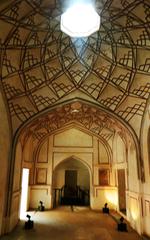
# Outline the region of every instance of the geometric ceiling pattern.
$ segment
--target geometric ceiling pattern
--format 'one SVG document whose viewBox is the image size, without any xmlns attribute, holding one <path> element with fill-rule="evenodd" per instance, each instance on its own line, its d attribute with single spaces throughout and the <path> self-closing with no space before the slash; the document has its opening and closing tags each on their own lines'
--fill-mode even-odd
<svg viewBox="0 0 150 240">
<path fill-rule="evenodd" d="M 99 31 L 86 38 L 72 38 L 68 36 L 60 30 L 60 17 L 64 10 L 64 1 L 30 0 L 19 0 L 11 2 L 4 7 L 0 7 L 0 56 L 1 54 L 0 67 L 1 71 L 0 76 L 1 85 L 5 95 L 5 97 L 12 123 L 12 128 L 14 132 L 24 123 L 32 117 L 37 115 L 45 110 L 51 109 L 55 104 L 62 103 L 66 100 L 80 98 L 95 103 L 100 107 L 114 114 L 132 127 L 139 137 L 141 123 L 150 93 L 150 2 L 147 0 L 111 0 L 95 1 L 96 10 L 101 17 L 101 25 Z"/>
</svg>

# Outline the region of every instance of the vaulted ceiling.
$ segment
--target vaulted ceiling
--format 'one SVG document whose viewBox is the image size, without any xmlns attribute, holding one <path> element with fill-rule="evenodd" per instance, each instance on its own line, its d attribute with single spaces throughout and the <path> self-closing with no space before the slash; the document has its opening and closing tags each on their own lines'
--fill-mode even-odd
<svg viewBox="0 0 150 240">
<path fill-rule="evenodd" d="M 20 0 L 10 1 L 3 1 L 0 5 L 0 67 L 1 71 L 0 76 L 0 85 L 5 97 L 5 101 L 10 117 L 12 125 L 12 131 L 14 132 L 23 124 L 41 113 L 47 112 L 56 105 L 77 100 L 82 99 L 96 105 L 105 112 L 112 114 L 134 130 L 139 137 L 142 118 L 146 108 L 149 97 L 150 89 L 150 4 L 149 0 L 109 0 L 95 1 L 96 8 L 101 17 L 101 25 L 99 31 L 86 38 L 71 38 L 65 34 L 60 29 L 60 16 L 63 12 L 65 8 L 64 1 L 44 0 Z"/>
</svg>

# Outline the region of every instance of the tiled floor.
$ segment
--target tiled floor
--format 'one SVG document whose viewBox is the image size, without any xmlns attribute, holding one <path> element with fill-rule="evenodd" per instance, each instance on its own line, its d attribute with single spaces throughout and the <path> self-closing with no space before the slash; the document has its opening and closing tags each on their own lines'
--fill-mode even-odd
<svg viewBox="0 0 150 240">
<path fill-rule="evenodd" d="M 2 240 L 35 240 L 33 239 L 40 240 L 141 240 L 140 236 L 133 230 L 128 226 L 128 232 L 118 232 L 116 223 L 109 215 L 101 213 L 97 211 L 92 211 L 87 208 L 75 207 L 73 212 L 70 207 L 61 207 L 61 208 L 54 210 L 42 212 L 28 212 L 31 216 L 32 220 L 34 220 L 34 228 L 30 230 L 24 230 L 24 221 L 21 221 L 14 231 L 8 235 L 4 236 L 0 238 Z"/>
</svg>

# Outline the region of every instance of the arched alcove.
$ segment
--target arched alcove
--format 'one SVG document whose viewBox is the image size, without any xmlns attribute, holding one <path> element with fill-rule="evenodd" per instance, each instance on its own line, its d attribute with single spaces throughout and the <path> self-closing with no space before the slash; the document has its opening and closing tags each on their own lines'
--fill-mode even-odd
<svg viewBox="0 0 150 240">
<path fill-rule="evenodd" d="M 57 204 L 64 205 L 89 205 L 90 191 L 90 178 L 91 174 L 89 171 L 89 167 L 81 160 L 79 160 L 76 156 L 72 156 L 60 162 L 55 168 L 53 172 L 53 189 L 55 192 L 53 196 L 54 197 L 53 202 L 54 206 L 59 205 Z M 59 192 L 56 192 L 56 188 L 57 190 Z"/>
<path fill-rule="evenodd" d="M 30 168 L 30 186 L 29 191 L 30 195 L 29 208 L 37 208 L 39 201 L 43 201 L 46 208 L 49 209 L 58 204 L 59 193 L 64 184 L 63 180 L 60 186 L 56 184 L 59 177 L 54 180 L 53 178 L 55 171 L 61 162 L 71 157 L 73 161 L 79 160 L 79 162 L 83 162 L 89 169 L 90 175 L 90 205 L 92 209 L 98 209 L 102 208 L 105 202 L 109 202 L 110 209 L 111 208 L 119 210 L 118 204 L 117 165 L 122 164 L 126 165 L 126 172 L 130 174 L 127 177 L 130 182 L 128 193 L 126 191 L 128 206 L 132 198 L 132 191 L 136 191 L 138 189 L 140 175 L 139 162 L 138 142 L 132 130 L 126 126 L 123 122 L 106 112 L 96 106 L 77 101 L 77 102 L 70 102 L 65 105 L 57 107 L 36 118 L 35 118 L 22 128 L 16 137 L 16 144 L 19 140 L 23 148 L 22 167 Z M 133 172 L 132 167 L 134 165 L 134 175 L 137 179 L 135 188 L 132 183 Z M 137 204 L 139 204 L 138 195 L 136 197 Z M 129 208 L 127 210 L 127 218 L 130 219 L 128 212 Z M 119 154 L 123 154 L 123 157 L 119 158 Z M 127 159 L 131 163 L 127 165 Z M 132 142 L 131 150 L 130 149 L 130 142 Z M 73 112 L 77 107 L 78 111 Z M 71 168 L 71 166 L 66 166 L 66 168 Z M 59 189 L 56 194 L 55 189 Z M 115 139 L 116 132 L 118 137 Z M 73 167 L 70 171 L 74 171 Z"/>
</svg>

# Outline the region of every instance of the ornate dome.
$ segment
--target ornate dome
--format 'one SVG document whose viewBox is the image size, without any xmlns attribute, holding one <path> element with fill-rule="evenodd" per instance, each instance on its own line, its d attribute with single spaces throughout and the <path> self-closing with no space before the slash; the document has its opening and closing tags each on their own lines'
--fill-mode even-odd
<svg viewBox="0 0 150 240">
<path fill-rule="evenodd" d="M 68 36 L 60 30 L 60 17 L 65 8 L 63 1 L 31 0 L 6 1 L 6 2 L 0 5 L 0 43 L 1 59 L 0 63 L 1 71 L 1 87 L 3 90 L 6 102 L 11 119 L 13 132 L 14 132 L 24 123 L 32 117 L 37 116 L 44 111 L 48 111 L 57 104 L 64 103 L 67 101 L 82 99 L 96 104 L 104 111 L 112 113 L 127 124 L 131 126 L 139 137 L 142 118 L 146 109 L 150 91 L 150 56 L 149 52 L 150 48 L 150 6 L 149 1 L 145 0 L 109 0 L 95 1 L 97 11 L 101 16 L 101 25 L 99 31 L 86 38 L 72 38 Z"/>
</svg>

